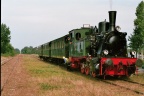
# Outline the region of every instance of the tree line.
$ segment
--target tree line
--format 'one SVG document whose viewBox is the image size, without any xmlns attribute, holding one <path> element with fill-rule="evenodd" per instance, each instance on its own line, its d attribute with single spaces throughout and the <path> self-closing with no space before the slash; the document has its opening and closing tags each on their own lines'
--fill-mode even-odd
<svg viewBox="0 0 144 96">
<path fill-rule="evenodd" d="M 6 55 L 10 56 L 8 55 L 14 56 L 15 54 L 19 54 L 20 52 L 21 51 L 17 48 L 15 48 L 11 45 L 10 41 L 11 37 L 10 35 L 11 31 L 10 31 L 9 27 L 5 26 L 7 25 L 2 23 L 1 26 L 1 55 Z"/>
<path fill-rule="evenodd" d="M 23 54 L 36 54 L 36 48 L 31 47 L 33 46 L 27 47 L 27 46 L 22 49 L 21 52 L 18 48 L 14 48 L 11 44 L 10 42 L 11 38 L 11 34 L 10 36 L 11 32 L 10 29 L 7 25 L 2 23 L 1 26 L 1 55 L 6 56 L 14 56 L 14 55 L 22 53 Z"/>
<path fill-rule="evenodd" d="M 28 46 L 30 47 L 27 46 L 25 47 L 21 50 L 22 55 L 23 54 L 37 54 L 38 52 L 37 53 L 37 48 L 36 47 Z"/>
</svg>

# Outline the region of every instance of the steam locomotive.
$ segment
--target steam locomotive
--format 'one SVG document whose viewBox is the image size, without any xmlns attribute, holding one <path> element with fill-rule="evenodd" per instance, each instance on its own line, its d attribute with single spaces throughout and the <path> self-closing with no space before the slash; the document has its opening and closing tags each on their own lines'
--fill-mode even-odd
<svg viewBox="0 0 144 96">
<path fill-rule="evenodd" d="M 64 36 L 61 37 L 41 45 L 38 47 L 39 55 L 40 58 L 47 61 L 58 62 L 56 63 L 62 64 L 66 66 L 68 70 L 78 69 L 82 73 L 87 75 L 91 74 L 90 75 L 94 77 L 99 76 L 103 76 L 105 79 L 105 76 L 129 76 L 134 73 L 135 73 L 136 69 L 136 66 L 137 58 L 134 57 L 135 53 L 136 52 L 132 51 L 133 58 L 128 57 L 127 50 L 127 44 L 126 37 L 127 33 L 125 32 L 120 32 L 120 28 L 119 26 L 115 26 L 116 18 L 116 11 L 109 11 L 109 22 L 105 21 L 99 22 L 98 27 L 93 27 L 88 24 L 84 24 L 82 28 L 70 30 L 69 33 Z"/>
</svg>

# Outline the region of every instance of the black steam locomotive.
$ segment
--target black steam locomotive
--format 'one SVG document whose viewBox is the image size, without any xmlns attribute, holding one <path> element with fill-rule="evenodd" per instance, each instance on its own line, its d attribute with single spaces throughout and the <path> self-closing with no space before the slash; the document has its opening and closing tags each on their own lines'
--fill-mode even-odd
<svg viewBox="0 0 144 96">
<path fill-rule="evenodd" d="M 85 26 L 85 24 L 82 28 L 78 29 L 74 29 L 68 32 L 70 33 L 64 36 L 48 42 L 39 46 L 38 48 L 39 52 L 39 57 L 45 59 L 43 60 L 54 61 L 66 65 L 68 70 L 76 69 L 80 69 L 81 73 L 88 75 L 89 74 L 93 76 L 93 77 L 100 76 L 128 76 L 136 72 L 136 64 L 137 58 L 129 58 L 127 52 L 127 44 L 126 37 L 127 33 L 125 32 L 120 32 L 120 28 L 119 26 L 115 26 L 116 18 L 116 11 L 109 11 L 109 22 L 105 21 L 99 23 L 98 28 L 95 26 L 96 27 L 92 27 L 89 25 Z M 136 52 L 132 52 L 133 57 L 134 56 Z"/>
</svg>

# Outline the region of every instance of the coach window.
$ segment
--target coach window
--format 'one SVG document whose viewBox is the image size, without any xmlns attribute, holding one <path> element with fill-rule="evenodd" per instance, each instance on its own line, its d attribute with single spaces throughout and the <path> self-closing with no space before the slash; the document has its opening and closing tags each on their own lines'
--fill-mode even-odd
<svg viewBox="0 0 144 96">
<path fill-rule="evenodd" d="M 57 40 L 57 50 L 59 47 L 59 42 Z"/>
<path fill-rule="evenodd" d="M 49 49 L 49 44 L 47 43 L 46 47 L 47 45 L 47 49 Z"/>
<path fill-rule="evenodd" d="M 57 42 L 57 48 L 56 46 L 57 50 L 59 48 L 58 44 L 59 46 L 59 42 Z"/>
<path fill-rule="evenodd" d="M 61 49 L 62 47 L 62 40 L 61 42 Z"/>
<path fill-rule="evenodd" d="M 54 43 L 52 43 L 52 48 L 53 50 Z"/>
<path fill-rule="evenodd" d="M 61 42 L 61 48 L 63 48 L 63 42 Z"/>
<path fill-rule="evenodd" d="M 55 49 L 57 49 L 57 48 L 57 41 L 55 45 L 56 47 Z"/>
<path fill-rule="evenodd" d="M 55 44 L 55 49 L 57 49 L 57 41 Z"/>
<path fill-rule="evenodd" d="M 80 40 L 81 36 L 81 34 L 80 33 L 76 33 L 76 40 Z"/>
<path fill-rule="evenodd" d="M 57 45 L 55 41 L 55 48 L 55 50 L 57 46 L 56 45 Z"/>
<path fill-rule="evenodd" d="M 61 40 L 59 43 L 59 47 L 61 48 Z"/>
<path fill-rule="evenodd" d="M 49 44 L 49 47 L 51 47 L 51 41 Z"/>
<path fill-rule="evenodd" d="M 60 48 L 62 48 L 62 42 L 60 40 Z"/>
<path fill-rule="evenodd" d="M 75 34 L 74 31 L 71 31 L 70 34 L 70 38 L 73 39 Z"/>
<path fill-rule="evenodd" d="M 70 38 L 72 38 L 72 33 L 70 33 Z"/>
<path fill-rule="evenodd" d="M 59 47 L 57 48 L 60 48 L 60 40 L 58 44 Z"/>
<path fill-rule="evenodd" d="M 58 48 L 60 48 L 60 42 L 58 42 Z"/>
<path fill-rule="evenodd" d="M 44 46 L 44 49 L 46 49 L 46 43 Z"/>
<path fill-rule="evenodd" d="M 62 48 L 64 48 L 64 42 L 62 42 Z"/>
</svg>

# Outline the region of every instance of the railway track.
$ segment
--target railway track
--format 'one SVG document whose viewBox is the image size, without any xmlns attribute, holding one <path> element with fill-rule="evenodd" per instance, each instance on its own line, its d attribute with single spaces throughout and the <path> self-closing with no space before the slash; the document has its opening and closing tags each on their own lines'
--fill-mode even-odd
<svg viewBox="0 0 144 96">
<path fill-rule="evenodd" d="M 119 79 L 121 78 L 117 79 L 112 80 L 114 79 L 112 79 L 106 80 L 98 78 L 95 79 L 105 83 L 115 86 L 128 90 L 133 92 L 139 95 L 143 95 L 142 96 L 144 95 L 144 84 L 143 84 L 136 82 L 124 79 Z M 134 87 L 131 87 L 132 86 Z"/>
<path fill-rule="evenodd" d="M 143 84 L 136 82 L 124 79 L 120 79 L 123 81 L 129 82 L 134 84 L 138 84 L 139 85 L 144 86 L 144 84 Z"/>
<path fill-rule="evenodd" d="M 10 59 L 2 61 L 1 63 L 1 67 L 2 66 L 7 63 L 14 58 L 12 56 Z"/>
<path fill-rule="evenodd" d="M 3 90 L 10 79 L 12 74 L 13 74 L 13 72 L 16 67 L 17 63 L 19 63 L 19 58 L 20 56 L 19 55 L 17 56 L 5 61 L 2 65 L 1 63 L 1 94 Z M 3 70 L 6 69 L 8 70 Z M 12 66 L 12 67 L 11 68 L 11 66 Z"/>
<path fill-rule="evenodd" d="M 107 80 L 97 79 L 100 80 L 105 83 L 109 84 L 120 87 L 121 88 L 125 88 L 123 89 L 129 90 L 137 94 L 144 95 L 144 85 L 136 82 L 124 80 L 117 80 L 115 81 L 111 80 L 113 81 Z M 137 89 L 136 90 L 136 88 L 137 88 Z"/>
</svg>

